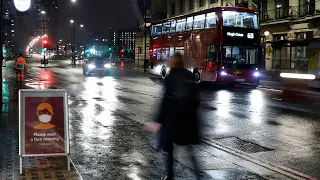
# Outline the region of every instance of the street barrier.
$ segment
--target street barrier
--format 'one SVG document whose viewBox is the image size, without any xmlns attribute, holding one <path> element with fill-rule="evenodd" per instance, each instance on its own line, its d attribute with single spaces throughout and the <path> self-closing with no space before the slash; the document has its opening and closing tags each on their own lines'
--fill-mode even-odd
<svg viewBox="0 0 320 180">
<path fill-rule="evenodd" d="M 42 90 L 24 89 L 19 91 L 19 146 L 20 168 L 20 174 L 22 174 L 23 166 L 23 158 L 28 157 L 51 156 L 66 156 L 67 158 L 68 171 L 70 171 L 70 160 L 69 156 L 70 152 L 69 145 L 69 140 L 68 99 L 67 90 Z"/>
</svg>

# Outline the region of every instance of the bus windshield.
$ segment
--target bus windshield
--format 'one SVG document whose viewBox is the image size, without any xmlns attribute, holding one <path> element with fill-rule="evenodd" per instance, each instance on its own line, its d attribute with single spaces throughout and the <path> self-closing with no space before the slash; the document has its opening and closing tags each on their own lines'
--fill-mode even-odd
<svg viewBox="0 0 320 180">
<path fill-rule="evenodd" d="M 224 11 L 222 12 L 223 20 L 223 26 L 231 27 L 235 27 L 248 28 L 258 29 L 258 21 L 257 14 L 248 12 L 232 11 Z"/>
<path fill-rule="evenodd" d="M 227 67 L 247 68 L 250 68 L 256 66 L 258 61 L 258 48 L 254 47 L 236 46 L 224 46 L 223 49 L 223 64 Z"/>
</svg>

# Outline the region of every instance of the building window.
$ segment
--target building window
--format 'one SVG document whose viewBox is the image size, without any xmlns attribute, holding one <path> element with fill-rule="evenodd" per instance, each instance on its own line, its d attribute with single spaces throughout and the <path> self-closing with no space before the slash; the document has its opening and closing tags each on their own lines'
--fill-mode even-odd
<svg viewBox="0 0 320 180">
<path fill-rule="evenodd" d="M 175 7 L 176 9 L 175 4 L 176 3 L 172 3 L 171 6 L 171 15 L 175 15 Z"/>
<path fill-rule="evenodd" d="M 180 0 L 180 13 L 183 13 L 185 10 L 185 1 L 184 0 Z"/>
<path fill-rule="evenodd" d="M 194 9 L 194 0 L 189 0 L 189 10 L 190 10 Z"/>
<path fill-rule="evenodd" d="M 206 6 L 205 5 L 205 0 L 199 0 L 200 7 Z"/>
<path fill-rule="evenodd" d="M 289 1 L 283 0 L 276 0 L 276 19 L 278 19 L 285 18 L 289 16 Z"/>
<path fill-rule="evenodd" d="M 216 3 L 218 3 L 218 0 L 211 0 L 211 4 Z"/>
<path fill-rule="evenodd" d="M 287 34 L 275 34 L 277 35 L 273 35 L 273 41 L 286 40 L 288 39 Z"/>
</svg>

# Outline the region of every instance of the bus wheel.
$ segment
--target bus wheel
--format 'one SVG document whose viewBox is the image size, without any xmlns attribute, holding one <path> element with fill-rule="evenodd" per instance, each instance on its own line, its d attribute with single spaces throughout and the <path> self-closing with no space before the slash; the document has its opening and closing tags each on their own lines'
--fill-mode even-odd
<svg viewBox="0 0 320 180">
<path fill-rule="evenodd" d="M 161 78 L 164 79 L 165 79 L 166 75 L 166 68 L 164 67 L 162 67 L 161 72 Z"/>
<path fill-rule="evenodd" d="M 200 83 L 201 81 L 201 72 L 200 74 L 199 70 L 195 70 L 194 73 L 195 78 L 196 82 Z"/>
</svg>

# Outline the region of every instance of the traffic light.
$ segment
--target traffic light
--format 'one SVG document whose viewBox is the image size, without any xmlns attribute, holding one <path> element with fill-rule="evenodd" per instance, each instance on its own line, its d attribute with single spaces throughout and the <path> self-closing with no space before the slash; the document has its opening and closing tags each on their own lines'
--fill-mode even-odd
<svg viewBox="0 0 320 180">
<path fill-rule="evenodd" d="M 49 49 L 50 45 L 48 42 L 48 41 L 45 40 L 43 43 L 44 44 L 44 48 Z"/>
<path fill-rule="evenodd" d="M 30 52 L 33 52 L 33 48 L 30 48 Z"/>
</svg>

